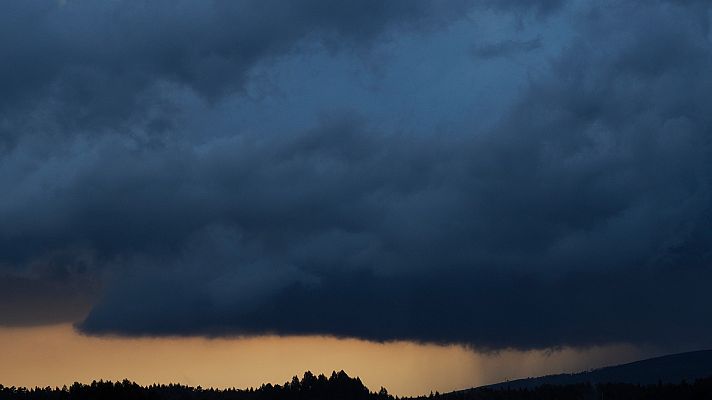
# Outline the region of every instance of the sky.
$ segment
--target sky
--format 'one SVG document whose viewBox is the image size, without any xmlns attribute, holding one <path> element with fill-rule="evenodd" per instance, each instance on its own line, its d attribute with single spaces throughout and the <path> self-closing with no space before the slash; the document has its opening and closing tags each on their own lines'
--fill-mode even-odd
<svg viewBox="0 0 712 400">
<path fill-rule="evenodd" d="M 289 374 L 273 363 L 259 370 L 265 380 L 280 382 L 311 368 L 359 370 L 366 380 L 407 393 L 431 387 L 457 389 L 504 377 L 595 366 L 638 356 L 712 347 L 711 242 L 712 232 L 712 7 L 707 1 L 403 0 L 80 1 L 7 1 L 0 6 L 0 266 L 0 346 L 14 349 L 32 338 L 55 345 L 48 352 L 67 360 L 66 346 L 97 364 L 96 356 L 129 347 L 146 360 L 162 359 L 146 341 L 222 366 L 226 361 L 205 348 L 207 342 L 236 354 L 268 354 L 276 347 L 293 352 Z M 204 383 L 204 370 L 177 373 L 167 360 L 159 364 L 136 378 L 231 386 L 227 377 Z M 11 378 L 24 384 L 88 378 L 83 364 L 61 376 L 49 369 Z M 413 373 L 399 376 L 366 368 L 363 353 Z M 429 358 L 447 360 L 440 377 L 417 365 Z M 346 355 L 334 363 L 317 354 L 333 348 Z M 23 360 L 15 354 L 0 361 L 0 372 Z M 298 346 L 315 350 L 314 359 L 298 356 Z M 253 378 L 235 378 L 236 384 L 260 385 Z"/>
</svg>

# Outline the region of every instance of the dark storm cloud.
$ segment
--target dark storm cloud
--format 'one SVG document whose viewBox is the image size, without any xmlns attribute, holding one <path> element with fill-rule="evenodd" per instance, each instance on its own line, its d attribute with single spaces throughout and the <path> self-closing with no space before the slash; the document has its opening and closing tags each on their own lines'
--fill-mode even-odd
<svg viewBox="0 0 712 400">
<path fill-rule="evenodd" d="M 314 1 L 270 11 L 252 3 L 187 3 L 163 14 L 156 4 L 105 9 L 87 2 L 72 11 L 44 6 L 22 11 L 34 15 L 61 12 L 96 15 L 95 23 L 54 39 L 76 50 L 82 67 L 74 82 L 59 73 L 4 80 L 18 98 L 3 97 L 4 128 L 13 135 L 0 163 L 0 267 L 0 276 L 13 290 L 2 295 L 24 312 L 0 312 L 0 324 L 50 323 L 38 305 L 69 292 L 86 293 L 74 303 L 59 306 L 70 321 L 91 301 L 92 309 L 78 327 L 90 334 L 180 335 L 325 334 L 381 340 L 403 339 L 472 345 L 478 348 L 533 348 L 625 342 L 664 345 L 711 345 L 712 325 L 705 316 L 710 307 L 712 192 L 711 103 L 712 37 L 709 31 L 709 8 L 701 3 L 591 3 L 566 11 L 556 2 L 484 4 L 460 20 L 454 8 L 432 15 L 433 2 L 366 2 L 363 10 Z M 515 35 L 477 41 L 476 50 L 495 43 L 487 56 L 471 60 L 472 37 L 462 41 L 469 69 L 487 63 L 506 71 L 509 52 L 537 73 L 527 69 L 509 103 L 494 96 L 486 101 L 501 105 L 492 123 L 446 124 L 450 109 L 470 111 L 455 93 L 467 80 L 410 81 L 415 67 L 398 68 L 396 77 L 380 72 L 388 81 L 364 95 L 344 82 L 343 95 L 331 100 L 329 74 L 317 75 L 315 90 L 283 94 L 268 119 L 269 132 L 227 104 L 239 104 L 255 69 L 294 73 L 305 60 L 323 60 L 356 49 L 350 63 L 387 37 L 396 44 L 414 37 L 438 50 L 454 43 L 457 23 L 479 24 L 478 15 L 490 11 L 505 24 L 515 14 Z M 426 114 L 412 113 L 413 101 L 397 96 L 413 84 L 423 86 Z M 120 37 L 110 52 L 84 30 Z M 86 98 L 55 91 L 60 83 L 74 89 L 90 84 Z M 311 119 L 292 125 L 291 97 Z M 438 67 L 439 54 L 422 59 L 417 50 L 402 57 Z M 65 69 L 65 61 L 48 61 L 32 68 Z M 114 86 L 99 90 L 92 78 L 103 75 Z M 361 63 L 357 77 L 340 78 L 358 81 L 373 71 Z M 275 66 L 259 64 L 279 56 L 292 62 Z M 69 30 L 69 25 L 52 17 L 46 26 Z M 155 142 L 140 132 L 162 130 Z M 308 108 L 312 95 L 329 99 Z M 387 113 L 369 108 L 372 103 L 387 105 Z M 535 48 L 520 37 L 538 37 Z M 433 29 L 424 31 L 414 26 L 424 21 Z M 381 60 L 386 70 L 396 55 Z M 383 101 L 395 92 L 396 105 Z M 303 59 L 305 52 L 327 55 Z M 310 48 L 317 40 L 326 50 Z M 392 126 L 414 126 L 413 132 Z"/>
<path fill-rule="evenodd" d="M 0 326 L 27 326 L 63 323 L 83 318 L 91 308 L 92 304 L 96 299 L 96 290 L 90 282 L 66 282 L 44 277 L 38 279 L 26 278 L 2 274 L 0 278 Z"/>
<path fill-rule="evenodd" d="M 100 284 L 88 272 L 91 261 L 87 255 L 67 252 L 63 254 L 58 253 L 31 262 L 20 274 L 12 274 L 0 267 L 0 326 L 29 325 L 41 325 L 76 320 L 85 316 L 96 299 Z"/>
<path fill-rule="evenodd" d="M 509 56 L 520 53 L 524 53 L 541 48 L 541 38 L 538 37 L 533 39 L 522 41 L 518 41 L 510 40 L 483 45 L 475 48 L 473 50 L 474 55 L 481 58 L 489 58 Z"/>
<path fill-rule="evenodd" d="M 485 0 L 481 3 L 495 9 L 510 12 L 518 13 L 518 12 L 534 10 L 540 16 L 549 14 L 561 8 L 565 2 L 562 0 L 540 0 L 534 1 L 512 0 Z"/>
<path fill-rule="evenodd" d="M 288 52 L 305 37 L 320 39 L 333 48 L 362 47 L 392 27 L 424 28 L 446 22 L 464 10 L 469 2 L 457 0 L 444 7 L 438 7 L 430 1 L 333 1 L 311 0 L 294 2 L 248 0 L 239 2 L 221 1 L 192 2 L 188 1 L 89 2 L 15 1 L 5 4 L 0 20 L 1 47 L 7 59 L 0 67 L 0 86 L 4 90 L 0 102 L 0 115 L 25 129 L 21 133 L 6 126 L 0 129 L 5 146 L 12 145 L 17 136 L 32 130 L 45 130 L 56 127 L 64 133 L 85 130 L 119 129 L 136 132 L 136 125 L 158 131 L 170 128 L 170 100 L 161 89 L 168 85 L 186 86 L 210 100 L 241 90 L 253 66 Z"/>
</svg>

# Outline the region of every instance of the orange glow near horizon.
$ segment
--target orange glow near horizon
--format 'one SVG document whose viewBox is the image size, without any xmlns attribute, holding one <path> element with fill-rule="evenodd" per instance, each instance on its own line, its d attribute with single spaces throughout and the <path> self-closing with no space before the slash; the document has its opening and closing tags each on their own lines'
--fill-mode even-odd
<svg viewBox="0 0 712 400">
<path fill-rule="evenodd" d="M 129 379 L 141 384 L 160 383 L 177 383 L 207 387 L 256 387 L 266 382 L 282 384 L 307 370 L 328 375 L 333 370 L 345 370 L 350 376 L 359 376 L 372 392 L 384 385 L 392 394 L 403 396 L 427 394 L 431 391 L 446 392 L 514 378 L 561 372 L 582 370 L 617 362 L 634 360 L 641 356 L 640 351 L 626 346 L 614 346 L 581 350 L 564 349 L 552 352 L 538 351 L 505 351 L 494 353 L 478 353 L 461 346 L 444 346 L 404 342 L 376 343 L 353 339 L 340 339 L 325 337 L 285 337 L 271 336 L 248 338 L 148 338 L 90 337 L 79 334 L 68 324 L 52 326 L 17 328 L 0 328 L 0 384 L 7 386 L 60 386 L 77 381 Z"/>
</svg>

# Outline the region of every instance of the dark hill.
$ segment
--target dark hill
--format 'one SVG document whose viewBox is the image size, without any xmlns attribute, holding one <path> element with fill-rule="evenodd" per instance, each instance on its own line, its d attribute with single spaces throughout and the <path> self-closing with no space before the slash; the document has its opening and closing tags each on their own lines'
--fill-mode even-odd
<svg viewBox="0 0 712 400">
<path fill-rule="evenodd" d="M 485 386 L 492 389 L 509 387 L 513 389 L 524 388 L 530 388 L 546 384 L 551 385 L 561 385 L 583 383 L 625 383 L 646 385 L 660 383 L 678 383 L 684 381 L 692 382 L 697 379 L 704 378 L 712 376 L 712 350 L 703 350 L 664 356 L 613 366 L 596 369 L 591 371 L 571 374 L 561 374 L 514 380 Z"/>
</svg>

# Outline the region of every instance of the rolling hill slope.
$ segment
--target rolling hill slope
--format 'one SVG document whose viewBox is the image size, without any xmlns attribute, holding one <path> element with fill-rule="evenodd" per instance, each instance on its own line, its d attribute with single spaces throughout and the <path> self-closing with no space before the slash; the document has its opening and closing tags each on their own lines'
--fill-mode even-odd
<svg viewBox="0 0 712 400">
<path fill-rule="evenodd" d="M 660 381 L 664 383 L 678 383 L 684 380 L 690 382 L 698 379 L 712 376 L 712 350 L 701 350 L 664 356 L 613 366 L 596 369 L 591 371 L 571 374 L 560 374 L 514 380 L 485 386 L 489 388 L 530 388 L 546 384 L 562 385 L 588 382 L 593 383 L 615 383 L 654 384 Z"/>
</svg>

